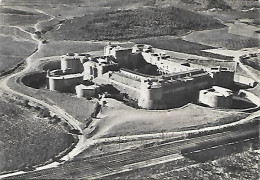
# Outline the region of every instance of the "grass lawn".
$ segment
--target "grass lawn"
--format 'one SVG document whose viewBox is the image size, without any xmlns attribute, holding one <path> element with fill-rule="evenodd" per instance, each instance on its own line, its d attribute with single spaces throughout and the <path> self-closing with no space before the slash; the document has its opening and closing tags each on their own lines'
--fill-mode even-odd
<svg viewBox="0 0 260 180">
<path fill-rule="evenodd" d="M 194 32 L 185 37 L 184 39 L 188 41 L 195 42 L 211 46 L 218 47 L 224 47 L 228 49 L 236 50 L 244 48 L 247 48 L 258 47 L 259 41 L 257 38 L 251 38 L 233 34 L 229 33 L 228 32 L 228 28 L 223 28 L 221 29 L 209 30 Z"/>
<path fill-rule="evenodd" d="M 100 135 L 105 137 L 120 136 L 141 134 L 166 132 L 193 129 L 201 127 L 212 126 L 218 124 L 223 124 L 239 120 L 247 116 L 247 114 L 235 112 L 220 111 L 202 107 L 196 105 L 190 104 L 186 107 L 182 108 L 174 109 L 166 111 L 159 111 L 137 110 L 126 106 L 119 102 L 112 100 L 110 101 L 108 98 L 108 107 L 103 109 L 102 114 L 103 119 L 101 119 L 99 123 L 100 131 Z"/>
<path fill-rule="evenodd" d="M 32 108 L 25 107 L 17 103 L 18 101 L 7 98 L 3 99 L 3 97 L 0 101 L 0 148 L 0 173 L 6 171 L 15 170 L 23 167 L 24 166 L 41 164 L 47 161 L 52 157 L 58 154 L 70 146 L 72 142 L 72 136 L 66 133 L 65 129 L 59 124 L 54 125 L 49 123 L 47 118 L 41 118 L 38 116 L 39 112 Z"/>
<path fill-rule="evenodd" d="M 69 52 L 81 53 L 86 52 L 94 51 L 98 51 L 102 50 L 102 52 L 105 45 L 106 47 L 107 43 L 101 42 L 94 42 L 76 41 L 56 41 L 54 42 L 50 42 L 48 43 L 43 45 L 41 49 L 37 51 L 34 55 L 34 58 L 48 57 L 51 56 L 58 56 L 63 55 Z"/>
</svg>

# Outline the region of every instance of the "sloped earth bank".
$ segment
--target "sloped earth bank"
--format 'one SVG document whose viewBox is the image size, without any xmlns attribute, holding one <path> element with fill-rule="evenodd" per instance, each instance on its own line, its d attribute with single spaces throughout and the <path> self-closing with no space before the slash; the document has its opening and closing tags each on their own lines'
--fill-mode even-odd
<svg viewBox="0 0 260 180">
<path fill-rule="evenodd" d="M 35 165 L 39 165 L 43 163 L 48 163 L 52 162 L 51 158 L 55 159 L 54 157 L 69 147 L 69 154 L 72 158 L 79 149 L 79 145 L 83 143 L 85 139 L 84 136 L 79 136 L 79 142 L 73 146 L 71 146 L 74 141 L 71 135 L 64 131 L 71 126 L 67 124 L 69 123 L 73 128 L 81 130 L 77 124 L 76 120 L 71 117 L 58 108 L 54 108 L 43 102 L 32 98 L 9 88 L 5 83 L 12 77 L 18 75 L 31 68 L 31 63 L 34 59 L 31 58 L 33 54 L 26 59 L 27 65 L 23 71 L 5 77 L 0 80 L 1 85 L 0 94 L 2 99 L 5 93 L 11 96 L 15 95 L 27 99 L 25 104 L 26 108 L 20 107 L 16 105 L 12 101 L 8 102 L 1 101 L 1 121 L 1 137 L 0 141 L 1 147 L 1 172 L 22 169 L 30 169 Z M 49 110 L 53 113 L 59 115 L 54 118 L 56 120 L 55 125 L 63 119 L 68 122 L 63 122 L 64 128 L 60 125 L 54 126 L 50 125 L 54 122 L 43 119 L 49 117 Z M 42 42 L 36 38 L 33 33 L 25 31 L 30 35 L 32 40 L 36 41 L 38 45 L 37 49 L 41 49 Z M 44 118 L 39 118 L 37 114 L 37 110 L 40 110 L 39 104 L 44 108 L 44 115 L 38 115 Z M 32 102 L 36 103 L 36 112 L 32 110 L 28 103 L 28 102 L 33 103 Z M 35 30 L 37 30 L 37 26 L 41 21 L 34 25 Z M 68 153 L 66 150 L 63 154 Z M 2 177 L 10 175 L 6 174 Z M 45 114 L 47 110 L 47 115 Z M 21 173 L 22 171 L 16 173 Z"/>
<path fill-rule="evenodd" d="M 55 122 L 49 117 L 44 117 L 39 108 L 37 110 L 36 106 L 30 106 L 27 101 L 17 99 L 3 98 L 3 95 L 0 101 L 0 130 L 1 134 L 0 139 L 0 145 L 1 149 L 0 154 L 0 173 L 7 171 L 11 171 L 41 164 L 50 161 L 55 156 L 69 147 L 75 141 L 72 135 L 68 134 L 68 130 L 61 123 Z"/>
</svg>

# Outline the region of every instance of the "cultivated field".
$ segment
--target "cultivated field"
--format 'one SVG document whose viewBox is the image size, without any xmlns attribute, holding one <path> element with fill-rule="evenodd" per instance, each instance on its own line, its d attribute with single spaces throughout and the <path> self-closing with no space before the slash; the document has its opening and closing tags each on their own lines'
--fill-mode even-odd
<svg viewBox="0 0 260 180">
<path fill-rule="evenodd" d="M 259 41 L 259 39 L 255 38 L 251 38 L 237 35 L 229 33 L 227 28 L 221 28 L 223 29 L 209 30 L 194 32 L 186 36 L 184 39 L 188 41 L 195 42 L 203 44 L 210 46 L 219 47 L 224 47 L 228 49 L 236 50 L 244 48 L 247 48 L 258 47 Z"/>
<path fill-rule="evenodd" d="M 162 49 L 179 52 L 184 53 L 191 54 L 199 56 L 214 58 L 228 60 L 230 60 L 230 57 L 221 55 L 219 55 L 203 51 L 201 50 L 209 49 L 213 49 L 214 47 L 201 44 L 195 42 L 191 42 L 175 37 L 169 36 L 166 36 L 162 37 L 157 37 L 145 38 L 133 40 L 130 41 L 141 44 L 149 44 L 156 48 Z"/>
<path fill-rule="evenodd" d="M 28 105 L 26 101 L 16 99 L 16 100 L 7 98 L 3 99 L 3 97 L 0 102 L 0 130 L 1 134 L 0 139 L 0 162 L 0 173 L 7 171 L 15 170 L 23 168 L 27 166 L 37 165 L 42 164 L 49 160 L 70 146 L 73 140 L 72 136 L 67 134 L 65 129 L 59 124 L 51 124 L 49 118 L 40 116 L 40 112 L 32 107 Z"/>
<path fill-rule="evenodd" d="M 237 35 L 244 36 L 252 38 L 256 38 L 260 39 L 260 37 L 259 33 L 257 33 L 254 31 L 260 30 L 260 28 L 257 28 L 257 27 L 242 23 L 236 23 L 229 26 L 229 33 Z"/>
<path fill-rule="evenodd" d="M 17 28 L 0 26 L 0 75 L 4 72 L 9 70 L 10 69 L 16 67 L 19 63 L 23 62 L 25 58 L 29 56 L 33 52 L 36 47 L 36 46 L 35 42 L 30 39 L 30 35 L 22 31 Z"/>
<path fill-rule="evenodd" d="M 103 51 L 104 46 L 108 45 L 107 44 L 106 42 L 99 42 L 81 41 L 54 41 L 43 45 L 33 56 L 34 59 L 38 58 L 54 56 L 58 56 L 66 54 L 70 52 L 77 53 L 87 53 L 91 51 Z"/>
<path fill-rule="evenodd" d="M 0 7 L 0 25 L 22 26 L 27 26 L 31 25 L 31 26 L 42 20 L 47 18 L 47 16 L 46 15 L 34 12 L 33 13 L 31 12 L 21 10 L 17 10 L 10 8 L 6 8 Z"/>
</svg>

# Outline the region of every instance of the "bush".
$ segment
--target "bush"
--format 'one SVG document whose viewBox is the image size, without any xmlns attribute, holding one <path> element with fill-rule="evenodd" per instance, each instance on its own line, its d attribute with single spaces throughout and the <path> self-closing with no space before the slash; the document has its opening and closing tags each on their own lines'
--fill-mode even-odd
<svg viewBox="0 0 260 180">
<path fill-rule="evenodd" d="M 46 108 L 42 109 L 40 109 L 40 113 L 39 113 L 38 117 L 42 118 L 51 117 L 50 114 L 49 110 Z"/>
</svg>

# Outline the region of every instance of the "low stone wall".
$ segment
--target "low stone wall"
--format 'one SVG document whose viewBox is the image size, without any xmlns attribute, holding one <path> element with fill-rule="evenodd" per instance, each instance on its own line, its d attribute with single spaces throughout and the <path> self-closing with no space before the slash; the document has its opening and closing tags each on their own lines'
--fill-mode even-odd
<svg viewBox="0 0 260 180">
<path fill-rule="evenodd" d="M 244 97 L 248 99 L 256 105 L 256 107 L 246 109 L 242 110 L 242 112 L 246 112 L 251 113 L 260 109 L 260 98 L 254 94 L 245 90 L 240 90 L 239 93 L 239 95 Z"/>
<path fill-rule="evenodd" d="M 256 86 L 257 82 L 251 78 L 246 77 L 239 75 L 235 74 L 234 78 L 234 82 L 240 84 L 252 87 Z"/>
</svg>

